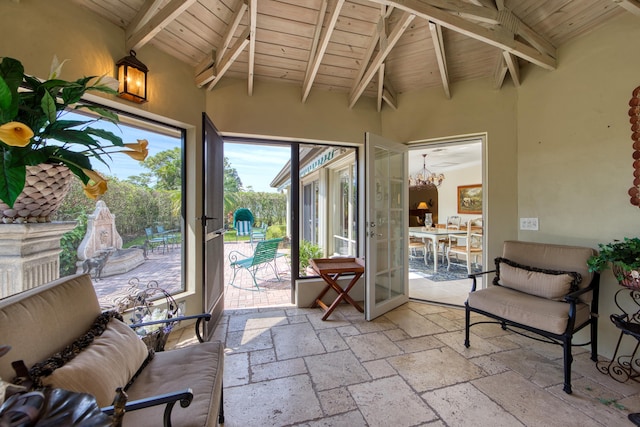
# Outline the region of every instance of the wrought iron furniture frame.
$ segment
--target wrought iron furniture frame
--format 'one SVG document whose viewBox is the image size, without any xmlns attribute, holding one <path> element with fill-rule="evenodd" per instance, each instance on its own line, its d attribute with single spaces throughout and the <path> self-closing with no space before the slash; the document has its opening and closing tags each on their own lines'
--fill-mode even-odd
<svg viewBox="0 0 640 427">
<path fill-rule="evenodd" d="M 564 332 L 559 334 L 530 326 L 513 320 L 507 319 L 493 313 L 470 306 L 469 300 L 465 301 L 465 347 L 470 348 L 470 327 L 479 324 L 485 324 L 489 323 L 500 324 L 503 330 L 507 330 L 525 337 L 544 342 L 562 346 L 563 350 L 564 380 L 563 390 L 568 394 L 572 394 L 571 379 L 571 366 L 573 359 L 571 351 L 571 346 L 578 346 L 591 345 L 591 360 L 597 363 L 597 334 L 598 304 L 600 273 L 594 273 L 588 286 L 579 289 L 564 296 L 564 301 L 569 305 L 567 326 Z M 587 321 L 580 325 L 576 325 L 577 306 L 580 297 L 592 291 L 592 298 L 590 304 L 590 315 Z M 576 344 L 572 342 L 574 334 L 590 325 L 590 342 Z M 496 269 L 467 275 L 473 280 L 470 294 L 477 291 L 477 278 L 481 276 L 496 272 Z M 493 321 L 479 321 L 471 323 L 471 312 L 477 313 L 493 319 Z M 551 247 L 560 245 L 547 245 Z"/>
<path fill-rule="evenodd" d="M 248 271 L 251 275 L 257 291 L 260 290 L 256 277 L 257 272 L 268 265 L 272 268 L 277 279 L 281 281 L 276 265 L 276 260 L 280 255 L 277 251 L 280 244 L 284 238 L 275 238 L 277 239 L 263 240 L 258 242 L 252 255 L 248 256 L 238 251 L 231 251 L 229 254 L 230 266 L 233 271 L 233 276 L 229 284 L 232 286 L 237 287 L 234 283 L 238 272 L 243 269 Z"/>
</svg>

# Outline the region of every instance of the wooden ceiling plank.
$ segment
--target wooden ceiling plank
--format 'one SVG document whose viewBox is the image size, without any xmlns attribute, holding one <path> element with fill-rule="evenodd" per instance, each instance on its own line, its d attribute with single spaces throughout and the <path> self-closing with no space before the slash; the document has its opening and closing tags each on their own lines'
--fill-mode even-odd
<svg viewBox="0 0 640 427">
<path fill-rule="evenodd" d="M 162 4 L 163 0 L 146 0 L 142 7 L 135 16 L 132 20 L 127 27 L 125 31 L 125 40 L 127 40 L 136 32 L 143 26 L 155 15 Z"/>
<path fill-rule="evenodd" d="M 247 27 L 245 30 L 235 43 L 222 58 L 222 60 L 216 66 L 216 76 L 206 89 L 211 90 L 218 83 L 225 73 L 244 49 L 249 43 L 250 28 Z"/>
<path fill-rule="evenodd" d="M 636 0 L 613 0 L 617 5 L 634 14 L 635 15 L 640 16 L 640 1 Z"/>
<path fill-rule="evenodd" d="M 221 61 L 223 56 L 226 52 L 237 29 L 244 15 L 248 8 L 247 0 L 244 0 L 240 5 L 238 9 L 235 13 L 231 21 L 223 38 L 223 41 L 219 49 L 217 49 L 217 55 L 216 62 L 218 65 Z"/>
<path fill-rule="evenodd" d="M 498 61 L 494 73 L 494 89 L 500 89 L 504 82 L 508 69 L 505 59 L 503 55 L 499 55 Z"/>
<path fill-rule="evenodd" d="M 249 11 L 249 52 L 248 75 L 248 95 L 252 96 L 253 91 L 254 77 L 255 55 L 256 37 L 257 15 L 257 0 L 250 0 Z"/>
<path fill-rule="evenodd" d="M 336 0 L 330 11 L 330 16 L 326 26 L 323 29 L 323 33 L 317 51 L 310 67 L 310 72 L 305 77 L 303 85 L 303 91 L 302 102 L 305 102 L 309 94 L 319 66 L 328 44 L 345 0 Z"/>
<path fill-rule="evenodd" d="M 504 58 L 513 82 L 516 87 L 520 87 L 520 72 L 519 65 L 517 61 L 517 57 L 507 52 L 503 52 L 503 56 Z"/>
<path fill-rule="evenodd" d="M 500 48 L 543 68 L 550 70 L 554 70 L 557 65 L 555 58 L 543 53 L 532 47 L 511 37 L 504 31 L 498 31 L 486 28 L 455 15 L 424 3 L 417 0 L 369 0 L 375 3 L 380 3 L 389 4 L 425 19 L 430 20 L 450 29 L 493 46 Z"/>
<path fill-rule="evenodd" d="M 368 69 L 364 74 L 363 77 L 352 90 L 349 97 L 349 108 L 352 108 L 360 97 L 375 74 L 378 68 L 384 61 L 395 44 L 415 17 L 416 16 L 405 11 L 402 16 L 398 21 L 394 28 L 389 35 L 387 48 L 379 51 L 373 59 Z"/>
<path fill-rule="evenodd" d="M 441 77 L 446 98 L 451 100 L 451 97 L 445 51 L 444 48 L 444 43 L 441 26 L 435 23 L 429 22 L 429 26 L 434 46 L 437 62 Z"/>
<path fill-rule="evenodd" d="M 146 44 L 167 25 L 198 0 L 172 0 L 160 10 L 144 25 L 127 39 L 125 44 L 127 51 L 139 49 Z"/>
</svg>

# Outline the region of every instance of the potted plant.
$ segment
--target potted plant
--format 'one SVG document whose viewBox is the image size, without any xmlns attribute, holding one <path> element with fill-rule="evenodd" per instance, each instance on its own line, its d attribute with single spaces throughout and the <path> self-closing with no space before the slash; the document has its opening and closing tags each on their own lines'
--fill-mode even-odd
<svg viewBox="0 0 640 427">
<path fill-rule="evenodd" d="M 619 283 L 624 286 L 635 288 L 640 288 L 640 238 L 629 238 L 625 237 L 622 241 L 618 240 L 605 244 L 599 244 L 599 253 L 591 257 L 586 261 L 590 272 L 600 272 L 610 267 Z"/>
<path fill-rule="evenodd" d="M 24 187 L 31 184 L 30 173 L 41 173 L 42 178 L 37 187 L 43 187 L 42 182 L 53 181 L 56 191 L 62 186 L 64 195 L 69 186 L 60 185 L 60 181 L 73 174 L 82 181 L 86 195 L 94 199 L 107 191 L 107 181 L 94 170 L 91 161 L 96 160 L 106 164 L 113 152 L 123 152 L 137 160 L 144 160 L 148 153 L 146 140 L 140 140 L 136 143 L 125 144 L 118 135 L 90 125 L 99 120 L 106 120 L 115 123 L 119 122 L 117 115 L 111 111 L 82 101 L 82 96 L 88 91 L 117 94 L 117 80 L 106 76 L 96 76 L 84 77 L 74 81 L 66 81 L 59 78 L 62 65 L 55 57 L 48 80 L 43 81 L 25 73 L 23 65 L 16 59 L 4 57 L 0 63 L 0 200 L 0 212 L 4 218 L 22 217 L 28 214 L 16 213 L 40 198 Z M 86 120 L 67 120 L 63 118 L 70 110 L 89 110 L 97 117 Z M 17 200 L 20 195 L 29 199 L 18 207 Z M 56 173 L 51 171 L 60 167 L 64 170 Z"/>
</svg>

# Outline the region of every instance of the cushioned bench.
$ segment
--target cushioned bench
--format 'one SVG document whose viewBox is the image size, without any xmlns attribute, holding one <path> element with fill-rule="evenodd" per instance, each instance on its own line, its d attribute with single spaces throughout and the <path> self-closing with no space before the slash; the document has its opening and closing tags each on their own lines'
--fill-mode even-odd
<svg viewBox="0 0 640 427">
<path fill-rule="evenodd" d="M 102 313 L 89 274 L 83 274 L 64 278 L 7 298 L 0 301 L 0 343 L 12 346 L 10 352 L 0 359 L 0 377 L 8 381 L 16 376 L 10 361 L 23 360 L 34 383 L 92 394 L 100 407 L 111 406 L 117 387 L 123 387 L 137 374 L 127 390 L 127 409 L 123 421 L 124 426 L 161 426 L 168 406 L 180 401 L 169 414 L 172 426 L 214 426 L 223 421 L 222 402 L 222 383 L 224 348 L 220 342 L 205 342 L 181 348 L 152 354 L 129 326 L 117 319 L 116 313 Z M 50 357 L 66 348 L 78 349 L 64 352 L 62 357 Z M 161 399 L 162 405 L 154 401 L 153 396 L 166 395 Z M 207 314 L 188 318 L 208 318 Z M 181 398 L 192 393 L 192 400 Z M 69 359 L 65 353 L 76 353 Z M 104 329 L 100 336 L 94 331 Z M 131 409 L 140 405 L 142 409 Z"/>
<path fill-rule="evenodd" d="M 473 280 L 472 289 L 466 302 L 465 346 L 470 347 L 469 331 L 471 326 L 481 323 L 499 323 L 503 329 L 509 329 L 530 337 L 564 346 L 564 392 L 571 393 L 571 346 L 591 344 L 591 359 L 597 362 L 597 331 L 599 274 L 588 272 L 587 260 L 597 252 L 593 248 L 517 241 L 505 241 L 502 257 L 496 259 L 496 269 L 469 275 Z M 572 344 L 573 334 L 590 325 L 590 343 Z M 492 286 L 477 291 L 477 277 L 495 272 Z M 470 312 L 482 314 L 495 320 L 471 322 Z"/>
</svg>

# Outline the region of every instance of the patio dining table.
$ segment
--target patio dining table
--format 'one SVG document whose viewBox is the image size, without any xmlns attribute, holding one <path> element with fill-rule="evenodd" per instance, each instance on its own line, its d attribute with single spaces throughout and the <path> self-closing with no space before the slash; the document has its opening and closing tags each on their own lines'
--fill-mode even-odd
<svg viewBox="0 0 640 427">
<path fill-rule="evenodd" d="M 434 259 L 433 268 L 435 274 L 438 270 L 438 239 L 441 237 L 446 237 L 450 235 L 466 235 L 466 230 L 460 229 L 451 229 L 431 227 L 409 227 L 409 236 L 412 237 L 421 238 L 425 245 L 424 256 L 424 263 L 427 264 L 427 239 L 431 240 L 432 247 L 433 249 Z"/>
</svg>

